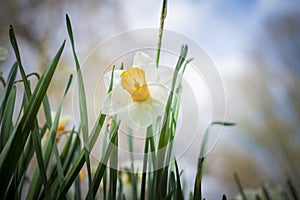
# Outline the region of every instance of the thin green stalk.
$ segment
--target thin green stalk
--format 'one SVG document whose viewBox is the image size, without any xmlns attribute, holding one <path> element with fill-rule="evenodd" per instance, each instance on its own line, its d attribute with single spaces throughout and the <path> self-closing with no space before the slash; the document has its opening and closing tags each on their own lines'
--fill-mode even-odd
<svg viewBox="0 0 300 200">
<path fill-rule="evenodd" d="M 267 200 L 271 200 L 272 199 L 270 195 L 270 194 L 265 186 L 262 186 L 262 190 L 265 198 Z"/>
<path fill-rule="evenodd" d="M 84 158 L 85 151 L 86 150 L 82 149 L 75 163 L 69 172 L 66 176 L 64 182 L 60 188 L 57 194 L 57 199 L 62 199 L 64 194 L 68 191 L 83 166 L 85 162 L 85 156 Z M 105 120 L 106 116 L 102 114 L 99 114 L 97 119 L 92 130 L 91 135 L 89 141 L 89 145 L 92 149 L 93 148 L 102 128 L 103 124 Z"/>
<path fill-rule="evenodd" d="M 118 195 L 117 199 L 120 200 L 122 200 L 123 194 L 123 185 L 120 175 L 118 178 L 119 186 Z"/>
<path fill-rule="evenodd" d="M 68 160 L 67 158 L 71 153 L 72 155 L 72 147 L 76 142 L 75 140 L 73 143 L 73 136 L 75 128 L 76 127 L 73 127 L 69 134 L 68 138 L 64 146 L 64 148 L 60 156 L 60 159 L 63 165 L 63 169 L 67 168 L 66 167 L 65 165 L 68 164 Z M 53 190 L 52 187 L 54 181 L 58 179 L 56 179 L 57 175 L 57 168 L 53 168 L 53 169 L 50 174 L 49 180 L 50 190 Z M 64 174 L 65 174 L 65 170 L 64 170 Z"/>
<path fill-rule="evenodd" d="M 118 170 L 117 172 L 118 162 L 118 134 L 116 134 L 114 138 L 111 139 L 111 144 L 112 142 L 113 147 L 112 151 L 109 156 L 110 156 L 110 172 L 109 174 L 110 178 L 109 185 L 110 183 L 109 192 L 109 199 L 114 200 L 115 200 L 117 196 L 116 194 L 117 190 Z M 116 123 L 115 121 L 114 123 Z"/>
<path fill-rule="evenodd" d="M 167 14 L 167 0 L 163 0 L 162 8 L 161 10 L 160 23 L 159 34 L 157 47 L 156 64 L 157 68 L 159 64 L 159 63 L 161 48 L 162 43 L 162 39 L 164 27 L 164 22 L 166 18 Z"/>
<path fill-rule="evenodd" d="M 43 108 L 46 120 L 46 124 L 48 128 L 49 129 L 50 129 L 52 125 L 52 121 L 51 110 L 48 97 L 47 96 L 46 94 L 43 101 Z"/>
<path fill-rule="evenodd" d="M 0 153 L 4 145 L 8 140 L 12 131 L 12 130 L 14 127 L 12 121 L 13 114 L 14 110 L 16 95 L 16 89 L 15 85 L 12 89 L 8 98 L 7 105 L 6 105 L 3 113 L 4 113 L 3 121 L 1 125 L 1 129 L 0 136 L 1 140 L 0 141 Z"/>
<path fill-rule="evenodd" d="M 92 185 L 91 189 L 90 187 L 88 193 L 91 193 L 92 197 L 94 198 L 96 194 L 101 181 L 105 172 L 107 163 L 111 153 L 113 146 L 112 141 L 117 137 L 120 121 L 116 126 L 112 128 L 111 134 L 110 141 L 106 150 L 105 153 L 104 157 L 100 160 L 102 160 L 102 162 L 99 162 L 99 164 L 95 173 Z M 89 194 L 88 194 L 87 197 L 91 195 Z"/>
<path fill-rule="evenodd" d="M 157 195 L 156 198 L 161 198 L 161 197 L 166 195 L 166 180 L 162 178 L 164 173 L 168 173 L 168 169 L 164 167 L 165 168 L 161 168 L 158 165 L 166 166 L 168 165 L 166 158 L 166 146 L 169 142 L 172 135 L 172 127 L 171 127 L 173 119 L 172 113 L 169 111 L 173 109 L 172 107 L 174 100 L 174 94 L 176 90 L 177 78 L 180 70 L 185 60 L 187 55 L 188 49 L 187 45 L 183 45 L 181 49 L 180 55 L 173 75 L 172 82 L 171 91 L 168 98 L 165 110 L 164 119 L 165 122 L 161 130 L 161 134 L 160 135 L 158 144 L 157 163 L 158 164 L 156 167 L 158 170 L 156 171 L 154 176 L 155 182 L 154 184 L 156 188 L 154 192 Z M 160 191 L 162 192 L 157 192 Z"/>
<path fill-rule="evenodd" d="M 89 187 L 93 186 L 92 185 L 92 179 L 89 154 L 90 153 L 89 138 L 88 133 L 89 135 L 88 124 L 88 120 L 87 107 L 85 89 L 81 70 L 77 55 L 75 49 L 75 45 L 72 28 L 70 20 L 68 15 L 66 15 L 66 23 L 68 32 L 72 47 L 73 55 L 75 62 L 77 75 L 78 85 L 79 102 L 80 116 L 80 120 L 82 128 L 83 142 L 84 140 L 85 157 L 88 175 L 88 179 Z"/>
<path fill-rule="evenodd" d="M 1 95 L 0 96 L 0 121 L 1 123 L 3 118 L 4 112 L 4 110 L 6 106 L 7 100 L 13 87 L 17 72 L 18 66 L 17 62 L 15 63 L 14 63 L 9 73 L 9 75 L 7 80 L 7 84 L 6 84 L 4 89 Z M 2 148 L 1 149 L 2 151 Z"/>
<path fill-rule="evenodd" d="M 53 150 L 55 158 L 56 158 L 56 163 L 58 175 L 57 177 L 58 179 L 59 185 L 62 185 L 64 178 L 63 168 L 62 165 L 61 160 L 60 158 L 58 149 L 56 141 L 54 140 Z"/>
<path fill-rule="evenodd" d="M 74 199 L 76 200 L 80 200 L 82 199 L 81 190 L 81 185 L 80 181 L 81 181 L 79 176 L 79 174 L 75 180 L 75 186 Z M 81 148 L 80 142 L 77 143 L 79 144 L 75 146 L 77 147 L 74 153 L 74 158 L 72 162 L 75 163 L 73 162 L 77 162 L 76 161 L 75 157 L 76 159 L 79 155 Z"/>
<path fill-rule="evenodd" d="M 128 141 L 130 154 L 131 166 L 130 174 L 131 178 L 132 192 L 132 198 L 135 200 L 137 200 L 138 197 L 137 192 L 137 180 L 135 174 L 134 162 L 133 153 L 133 146 L 132 135 L 132 131 L 133 130 L 129 129 L 129 134 Z"/>
<path fill-rule="evenodd" d="M 200 157 L 198 160 L 198 164 L 197 171 L 195 179 L 194 188 L 194 192 L 193 199 L 196 200 L 201 200 L 202 198 L 202 193 L 201 189 L 202 183 L 202 175 L 204 174 L 202 174 L 204 167 L 204 163 L 205 159 L 204 157 Z"/>
<path fill-rule="evenodd" d="M 55 139 L 59 122 L 59 119 L 64 99 L 70 87 L 72 80 L 72 75 L 70 75 L 69 79 L 62 96 L 60 100 L 59 104 L 54 120 L 50 129 L 49 134 L 45 143 L 43 150 L 43 161 L 47 167 L 49 164 L 53 149 Z M 36 199 L 40 192 L 41 191 L 40 186 L 40 172 L 37 170 L 35 170 L 29 189 L 27 196 L 27 199 Z M 45 196 L 51 195 L 52 194 L 47 194 L 47 192 L 45 189 Z"/>
<path fill-rule="evenodd" d="M 142 175 L 141 188 L 141 195 L 140 199 L 143 200 L 145 199 L 146 184 L 147 172 L 147 165 L 148 157 L 149 149 L 148 151 L 150 144 L 150 138 L 152 134 L 152 126 L 148 127 L 147 130 L 145 143 L 144 150 L 143 167 Z"/>
<path fill-rule="evenodd" d="M 287 185 L 291 194 L 293 198 L 293 200 L 298 200 L 299 199 L 298 196 L 297 192 L 295 188 L 290 180 L 288 180 L 287 183 Z"/>
<path fill-rule="evenodd" d="M 206 155 L 206 148 L 210 132 L 211 128 L 215 125 L 228 126 L 234 126 L 235 124 L 236 123 L 225 122 L 221 122 L 215 121 L 217 122 L 212 122 L 206 130 L 204 136 L 202 140 L 200 153 L 198 161 L 197 173 L 195 178 L 194 189 L 194 200 L 198 199 L 202 199 L 202 187 L 201 189 L 202 183 L 202 177 L 203 175 L 205 162 L 206 158 L 205 153 Z"/>
<path fill-rule="evenodd" d="M 178 165 L 176 160 L 174 160 L 175 164 L 176 176 L 176 183 L 177 181 L 176 190 L 176 199 L 181 200 L 185 199 L 184 198 L 182 191 L 181 185 L 180 176 Z"/>
<path fill-rule="evenodd" d="M 239 179 L 238 175 L 235 173 L 234 174 L 234 178 L 238 188 L 243 200 L 247 200 L 246 196 L 243 190 L 243 188 Z"/>
</svg>

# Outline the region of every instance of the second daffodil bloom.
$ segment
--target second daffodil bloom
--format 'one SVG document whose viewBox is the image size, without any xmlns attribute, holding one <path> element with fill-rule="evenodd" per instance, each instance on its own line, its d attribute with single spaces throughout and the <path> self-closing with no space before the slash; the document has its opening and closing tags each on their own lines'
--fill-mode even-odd
<svg viewBox="0 0 300 200">
<path fill-rule="evenodd" d="M 57 130 L 55 137 L 56 142 L 59 142 L 60 139 L 63 134 L 67 132 L 66 131 L 65 128 L 67 124 L 68 124 L 71 119 L 69 115 L 65 115 L 67 116 L 62 116 L 60 117 L 58 125 Z M 50 132 L 48 131 L 50 130 L 46 130 L 45 134 L 43 136 L 41 141 L 42 145 L 43 148 L 48 137 Z M 53 121 L 54 119 L 56 114 L 53 110 L 51 113 L 51 117 Z"/>
<path fill-rule="evenodd" d="M 158 116 L 163 116 L 168 95 L 168 89 L 167 87 L 173 74 L 171 69 L 166 67 L 160 66 L 157 68 L 155 64 L 149 56 L 141 52 L 137 52 L 135 55 L 132 67 L 127 70 L 114 70 L 114 75 L 112 76 L 112 72 L 107 72 L 104 76 L 104 82 L 107 89 L 109 88 L 111 77 L 113 77 L 113 87 L 111 92 L 105 98 L 102 108 L 102 113 L 109 115 L 117 115 L 119 119 L 133 129 L 145 128 L 152 124 L 156 120 Z"/>
</svg>

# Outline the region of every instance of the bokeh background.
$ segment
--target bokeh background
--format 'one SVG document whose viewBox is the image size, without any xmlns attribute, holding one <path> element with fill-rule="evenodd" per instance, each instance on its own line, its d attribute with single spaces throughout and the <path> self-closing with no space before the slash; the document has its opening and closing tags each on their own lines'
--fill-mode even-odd
<svg viewBox="0 0 300 200">
<path fill-rule="evenodd" d="M 244 187 L 256 188 L 266 183 L 273 185 L 285 184 L 288 178 L 298 187 L 300 183 L 300 67 L 299 61 L 300 55 L 300 1 L 294 0 L 281 1 L 277 0 L 184 0 L 169 0 L 168 10 L 165 28 L 178 32 L 192 39 L 203 48 L 214 62 L 224 82 L 226 98 L 227 121 L 237 122 L 237 127 L 224 129 L 222 136 L 217 145 L 207 159 L 203 187 L 204 196 L 208 199 L 219 199 L 224 192 L 231 198 L 238 193 L 233 177 L 234 172 L 238 173 Z M 6 77 L 10 67 L 15 60 L 9 43 L 8 30 L 10 24 L 14 25 L 25 67 L 27 73 L 34 72 L 41 73 L 48 62 L 67 35 L 64 19 L 67 12 L 71 18 L 77 45 L 77 52 L 82 61 L 96 44 L 120 32 L 140 28 L 158 28 L 161 4 L 160 0 L 97 0 L 84 1 L 76 0 L 48 0 L 44 1 L 34 0 L 1 0 L 0 5 L 0 46 L 7 48 L 10 55 L 7 60 L 0 62 L 0 68 Z M 63 57 L 48 93 L 53 107 L 57 106 L 58 101 L 67 80 L 67 75 L 74 72 L 73 61 L 71 51 L 67 50 Z M 193 178 L 196 172 L 197 153 L 186 154 L 188 158 L 180 163 L 188 192 L 191 188 Z M 68 95 L 66 104 L 72 100 L 72 96 Z M 68 112 L 67 104 L 64 112 Z M 69 43 L 65 49 L 70 49 Z M 32 78 L 33 85 L 36 80 Z M 18 90 L 23 90 L 19 85 Z"/>
</svg>

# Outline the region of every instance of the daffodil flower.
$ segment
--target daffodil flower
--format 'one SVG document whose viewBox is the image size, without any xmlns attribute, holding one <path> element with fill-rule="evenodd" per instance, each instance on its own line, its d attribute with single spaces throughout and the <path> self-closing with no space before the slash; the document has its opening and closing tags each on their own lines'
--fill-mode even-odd
<svg viewBox="0 0 300 200">
<path fill-rule="evenodd" d="M 65 115 L 67 116 L 62 116 L 60 117 L 58 125 L 56 134 L 55 139 L 57 143 L 60 139 L 63 133 L 64 135 L 65 131 L 65 128 L 66 126 L 69 122 L 71 118 L 69 117 L 71 116 Z M 42 144 L 43 147 L 48 137 L 50 132 L 48 131 L 50 130 L 47 130 L 42 138 L 41 142 Z M 54 119 L 56 114 L 53 110 L 51 113 L 52 120 L 53 119 Z"/>
<path fill-rule="evenodd" d="M 163 116 L 168 95 L 168 87 L 173 74 L 171 69 L 163 66 L 157 68 L 155 64 L 149 56 L 141 52 L 137 52 L 135 55 L 132 67 L 127 70 L 114 70 L 113 76 L 111 71 L 106 73 L 104 76 L 104 83 L 106 88 L 108 89 L 112 78 L 113 78 L 113 87 L 111 92 L 105 97 L 101 112 L 108 115 L 117 115 L 120 120 L 136 131 L 140 128 L 145 128 L 154 123 L 158 116 Z"/>
</svg>

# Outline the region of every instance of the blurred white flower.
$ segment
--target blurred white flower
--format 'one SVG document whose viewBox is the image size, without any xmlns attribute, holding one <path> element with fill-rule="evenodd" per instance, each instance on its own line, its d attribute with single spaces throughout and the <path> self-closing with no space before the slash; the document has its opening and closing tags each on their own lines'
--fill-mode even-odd
<svg viewBox="0 0 300 200">
<path fill-rule="evenodd" d="M 133 129 L 137 130 L 140 128 L 145 128 L 152 124 L 156 120 L 158 116 L 163 116 L 168 95 L 167 87 L 171 80 L 173 74 L 171 69 L 163 66 L 157 68 L 155 64 L 149 56 L 141 52 L 137 52 L 134 57 L 133 66 L 127 70 L 114 70 L 112 91 L 106 96 L 102 108 L 102 113 L 109 115 L 117 115 L 119 119 Z M 112 75 L 111 71 L 104 75 L 104 82 L 107 90 L 109 87 Z"/>
<path fill-rule="evenodd" d="M 66 125 L 70 122 L 71 118 L 69 115 L 64 115 L 66 116 L 60 116 L 60 117 L 59 121 L 55 138 L 56 142 L 59 142 L 60 139 L 63 134 L 69 132 L 65 130 Z M 49 131 L 48 129 L 43 136 L 41 142 L 43 148 L 44 146 L 46 141 L 48 137 L 50 132 Z M 52 120 L 54 120 L 56 113 L 57 112 L 51 111 L 51 116 Z"/>
</svg>

